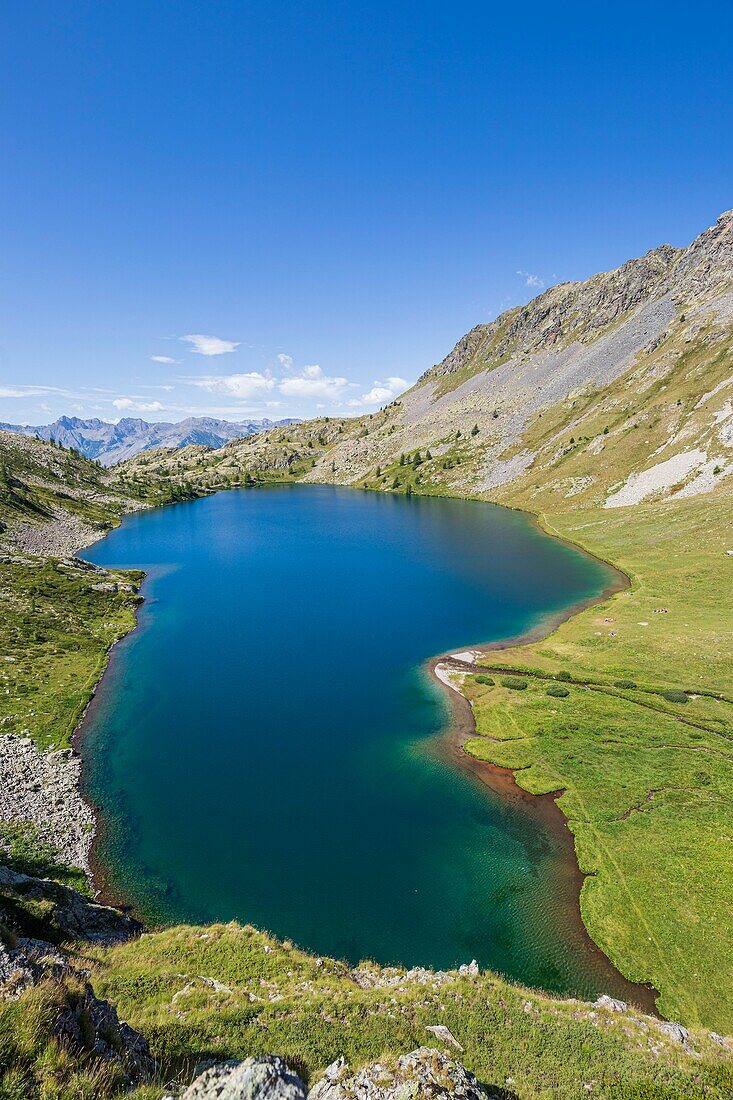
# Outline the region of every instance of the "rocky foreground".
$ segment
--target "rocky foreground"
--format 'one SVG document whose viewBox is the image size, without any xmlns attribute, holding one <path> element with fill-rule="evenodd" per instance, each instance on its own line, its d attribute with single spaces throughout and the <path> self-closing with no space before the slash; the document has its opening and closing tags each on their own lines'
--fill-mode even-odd
<svg viewBox="0 0 733 1100">
<path fill-rule="evenodd" d="M 480 1100 L 507 1095 L 504 1090 L 500 1093 L 481 1084 L 462 1064 L 436 1049 L 423 1047 L 401 1057 L 393 1065 L 375 1061 L 354 1073 L 342 1057 L 327 1068 L 321 1080 L 309 1091 L 299 1077 L 277 1055 L 220 1063 L 205 1069 L 182 1095 L 180 1100 L 412 1100 L 417 1097 L 429 1097 L 438 1100 L 452 1097 L 458 1100 Z M 172 1094 L 165 1100 L 176 1100 Z"/>
</svg>

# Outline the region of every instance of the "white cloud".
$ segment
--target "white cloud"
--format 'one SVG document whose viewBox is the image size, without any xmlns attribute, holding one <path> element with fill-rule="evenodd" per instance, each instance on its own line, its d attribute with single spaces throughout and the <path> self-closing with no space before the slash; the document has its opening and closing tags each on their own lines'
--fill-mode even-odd
<svg viewBox="0 0 733 1100">
<path fill-rule="evenodd" d="M 288 371 L 292 371 L 294 364 L 293 357 L 287 354 L 283 353 L 278 353 L 277 358 L 281 364 L 284 370 Z"/>
<path fill-rule="evenodd" d="M 70 391 L 63 389 L 49 386 L 37 385 L 13 385 L 0 388 L 0 398 L 21 398 L 56 395 L 71 398 L 77 396 Z"/>
<path fill-rule="evenodd" d="M 176 364 L 181 361 L 169 356 L 161 355 L 153 355 L 148 357 L 152 361 L 161 364 Z"/>
<path fill-rule="evenodd" d="M 342 397 L 349 384 L 347 378 L 335 376 L 326 376 L 319 365 L 310 365 L 304 367 L 299 376 L 284 379 L 279 382 L 279 390 L 285 397 L 306 398 L 336 401 Z"/>
<path fill-rule="evenodd" d="M 191 350 L 196 353 L 208 356 L 215 356 L 235 351 L 241 343 L 222 339 L 218 337 L 200 334 L 192 334 L 180 337 L 181 340 L 192 345 Z"/>
<path fill-rule="evenodd" d="M 518 269 L 515 274 L 525 279 L 525 285 L 530 288 L 541 289 L 545 287 L 545 282 L 537 275 L 521 269 Z"/>
<path fill-rule="evenodd" d="M 114 399 L 112 402 L 113 406 L 120 412 L 125 412 L 130 411 L 150 413 L 163 411 L 164 407 L 159 401 L 154 401 L 150 402 L 144 401 L 134 400 L 128 397 Z"/>
<path fill-rule="evenodd" d="M 358 401 L 354 400 L 349 403 L 353 406 L 364 404 L 374 404 L 381 405 L 393 399 L 399 393 L 408 388 L 409 384 L 406 380 L 397 376 L 390 376 L 385 381 L 375 380 L 372 389 L 362 395 Z"/>
<path fill-rule="evenodd" d="M 193 384 L 207 391 L 217 393 L 225 393 L 238 398 L 249 399 L 264 395 L 274 388 L 275 384 L 273 379 L 258 372 L 243 373 L 224 376 L 208 376 L 191 380 Z"/>
</svg>

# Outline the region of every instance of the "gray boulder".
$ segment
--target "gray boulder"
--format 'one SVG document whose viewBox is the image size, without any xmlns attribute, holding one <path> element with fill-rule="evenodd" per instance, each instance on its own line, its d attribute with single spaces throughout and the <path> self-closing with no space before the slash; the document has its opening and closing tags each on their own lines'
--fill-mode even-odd
<svg viewBox="0 0 733 1100">
<path fill-rule="evenodd" d="M 594 1003 L 594 1007 L 603 1008 L 612 1012 L 626 1012 L 629 1006 L 625 1001 L 613 998 L 603 993 Z"/>
<path fill-rule="evenodd" d="M 662 1022 L 657 1025 L 660 1031 L 675 1041 L 681 1044 L 686 1044 L 689 1037 L 689 1033 L 687 1029 L 679 1023 L 673 1022 Z"/>
<path fill-rule="evenodd" d="M 243 1061 L 229 1061 L 213 1065 L 200 1074 L 184 1093 L 181 1100 L 306 1100 L 306 1088 L 298 1076 L 291 1071 L 281 1057 L 267 1055 L 249 1058 Z"/>
</svg>

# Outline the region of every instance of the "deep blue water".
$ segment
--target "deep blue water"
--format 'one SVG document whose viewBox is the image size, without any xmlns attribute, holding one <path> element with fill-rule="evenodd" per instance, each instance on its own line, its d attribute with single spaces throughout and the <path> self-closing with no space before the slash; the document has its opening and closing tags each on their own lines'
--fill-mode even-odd
<svg viewBox="0 0 733 1100">
<path fill-rule="evenodd" d="M 104 566 L 136 566 L 148 571 L 139 628 L 118 646 L 85 725 L 88 790 L 107 824 L 100 850 L 114 886 L 150 919 L 248 921 L 316 951 L 349 958 L 444 966 L 473 959 L 525 982 L 579 994 L 609 990 L 608 971 L 569 915 L 567 852 L 536 815 L 486 789 L 435 751 L 447 718 L 445 698 L 420 667 L 433 654 L 518 634 L 546 615 L 602 591 L 610 576 L 602 565 L 543 534 L 522 514 L 475 502 L 383 495 L 320 485 L 239 490 L 130 517 L 86 555 Z"/>
</svg>

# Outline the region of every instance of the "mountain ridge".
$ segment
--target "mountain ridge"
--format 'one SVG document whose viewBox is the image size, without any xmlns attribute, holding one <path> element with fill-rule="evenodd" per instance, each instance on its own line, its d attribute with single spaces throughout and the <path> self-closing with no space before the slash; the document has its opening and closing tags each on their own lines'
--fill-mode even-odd
<svg viewBox="0 0 733 1100">
<path fill-rule="evenodd" d="M 114 423 L 97 418 L 84 418 L 62 415 L 52 423 L 38 426 L 0 423 L 1 430 L 54 442 L 108 466 L 132 457 L 144 451 L 161 447 L 207 446 L 215 449 L 232 440 L 274 427 L 287 426 L 298 421 L 291 418 L 275 421 L 265 418 L 236 422 L 205 416 L 192 416 L 177 422 L 148 422 L 141 418 L 125 417 Z"/>
<path fill-rule="evenodd" d="M 205 490 L 275 474 L 396 492 L 445 492 L 542 509 L 617 506 L 621 501 L 658 500 L 710 491 L 733 473 L 733 214 L 729 210 L 684 249 L 665 245 L 582 282 L 561 284 L 465 334 L 442 361 L 425 371 L 416 384 L 380 411 L 356 418 L 323 417 L 225 444 L 210 460 L 202 447 L 146 455 L 146 469 L 153 462 L 160 478 L 188 482 Z M 121 465 L 120 476 L 138 476 L 137 459 Z M 419 455 L 419 469 L 404 460 Z"/>
</svg>

